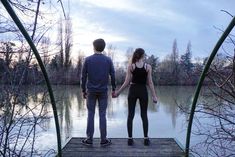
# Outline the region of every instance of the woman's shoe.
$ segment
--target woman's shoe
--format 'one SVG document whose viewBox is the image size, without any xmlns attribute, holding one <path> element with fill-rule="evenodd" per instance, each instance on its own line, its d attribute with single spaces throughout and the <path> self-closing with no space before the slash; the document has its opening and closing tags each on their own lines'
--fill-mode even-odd
<svg viewBox="0 0 235 157">
<path fill-rule="evenodd" d="M 134 142 L 133 139 L 134 138 L 128 138 L 128 141 L 127 142 L 129 146 L 132 146 Z"/>
<path fill-rule="evenodd" d="M 149 146 L 150 145 L 150 141 L 149 138 L 144 138 L 144 144 L 145 146 Z"/>
</svg>

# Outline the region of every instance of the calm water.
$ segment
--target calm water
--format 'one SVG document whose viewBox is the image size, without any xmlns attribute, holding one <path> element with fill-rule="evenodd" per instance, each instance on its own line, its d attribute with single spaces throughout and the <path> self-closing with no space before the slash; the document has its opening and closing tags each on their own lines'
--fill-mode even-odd
<svg viewBox="0 0 235 157">
<path fill-rule="evenodd" d="M 192 98 L 195 88 L 196 87 L 179 87 L 157 86 L 156 88 L 158 99 L 158 104 L 153 104 L 150 100 L 148 105 L 149 131 L 149 137 L 164 138 L 175 138 L 183 145 L 185 145 L 187 122 L 186 124 L 187 115 L 179 110 L 177 104 L 183 104 L 184 108 L 190 109 L 190 106 L 192 102 Z M 56 100 L 59 117 L 59 121 L 61 125 L 62 147 L 66 144 L 71 137 L 85 137 L 87 113 L 86 102 L 82 97 L 81 88 L 78 86 L 53 86 L 54 93 Z M 118 98 L 112 99 L 111 97 L 111 93 L 109 93 L 109 103 L 107 111 L 107 125 L 108 137 L 126 138 L 127 136 L 126 122 L 127 116 L 127 98 L 128 88 Z M 57 149 L 57 144 L 55 126 L 51 106 L 49 103 L 44 107 L 43 111 L 47 118 L 40 121 L 40 127 L 37 127 L 36 147 L 46 151 L 50 149 Z M 39 102 L 47 88 L 43 87 L 31 87 L 25 89 L 27 99 L 25 100 L 31 108 L 39 104 L 39 112 L 41 104 L 40 106 Z M 138 103 L 136 107 L 136 112 L 133 125 L 133 138 L 138 137 L 139 138 L 143 137 L 142 122 L 140 116 L 140 108 Z M 95 119 L 95 132 L 94 137 L 100 137 L 99 129 L 98 112 L 96 112 Z M 26 108 L 22 111 L 22 113 L 27 112 Z M 196 138 L 192 138 L 192 143 L 193 143 Z M 48 101 L 50 101 L 48 97 Z"/>
<path fill-rule="evenodd" d="M 149 102 L 148 112 L 149 124 L 149 137 L 166 138 L 170 137 L 172 138 L 176 138 L 181 144 L 185 145 L 186 132 L 187 124 L 185 124 L 187 116 L 179 110 L 177 104 L 184 104 L 188 109 L 192 101 L 192 97 L 195 87 L 173 87 L 163 86 L 161 87 L 156 87 L 157 94 L 159 99 L 158 103 L 156 104 Z M 62 145 L 65 145 L 68 140 L 72 137 L 85 137 L 86 127 L 87 112 L 86 107 L 86 101 L 82 98 L 81 89 L 76 86 L 58 86 L 53 88 L 54 90 L 57 101 L 57 105 L 60 123 L 61 127 Z M 107 112 L 107 123 L 108 137 L 115 137 L 126 138 L 127 136 L 126 122 L 127 114 L 127 97 L 128 89 L 117 98 L 113 99 L 110 96 L 109 100 L 109 104 Z M 37 144 L 40 148 L 45 149 L 52 148 L 56 148 L 56 141 L 55 126 L 53 118 L 44 121 L 45 131 L 41 132 L 38 138 L 39 143 Z M 143 137 L 142 122 L 140 116 L 140 109 L 139 104 L 136 107 L 136 112 L 133 124 L 133 137 Z M 95 132 L 94 137 L 100 137 L 99 129 L 98 112 L 96 112 L 95 119 Z M 47 110 L 51 110 L 49 105 Z"/>
</svg>

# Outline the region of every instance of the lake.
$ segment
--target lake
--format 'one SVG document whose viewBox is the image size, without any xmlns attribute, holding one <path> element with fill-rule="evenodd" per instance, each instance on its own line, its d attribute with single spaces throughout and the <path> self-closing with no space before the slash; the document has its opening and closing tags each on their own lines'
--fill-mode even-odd
<svg viewBox="0 0 235 157">
<path fill-rule="evenodd" d="M 196 87 L 180 87 L 160 86 L 156 88 L 158 99 L 158 104 L 151 103 L 151 96 L 149 99 L 148 113 L 149 125 L 149 137 L 164 138 L 172 137 L 177 139 L 181 144 L 185 145 L 186 132 L 187 126 L 186 120 L 187 116 L 186 114 L 180 111 L 177 105 L 182 104 L 189 107 L 192 102 L 192 98 L 195 88 Z M 54 93 L 57 100 L 57 106 L 59 117 L 59 121 L 61 125 L 61 129 L 62 145 L 63 145 L 72 137 L 86 137 L 86 121 L 87 117 L 86 100 L 82 99 L 82 95 L 81 90 L 78 86 L 56 86 L 54 89 Z M 107 127 L 108 137 L 126 138 L 127 136 L 126 122 L 127 118 L 127 100 L 128 88 L 122 93 L 120 94 L 118 98 L 111 98 L 111 92 L 109 92 L 109 103 L 107 111 Z M 56 147 L 55 126 L 53 118 L 49 120 L 45 122 L 46 130 L 42 132 L 39 141 L 47 141 L 47 139 L 52 139 L 48 142 L 43 142 L 39 144 L 41 148 L 51 147 Z M 139 138 L 143 137 L 142 122 L 140 116 L 140 108 L 137 101 L 136 112 L 135 117 L 133 123 L 133 138 L 138 137 Z M 96 110 L 95 121 L 95 130 L 94 137 L 99 137 L 100 135 L 99 131 L 98 110 Z"/>
<path fill-rule="evenodd" d="M 180 142 L 185 147 L 185 143 L 187 126 L 187 121 L 188 115 L 183 112 L 179 109 L 178 105 L 182 105 L 189 110 L 192 100 L 195 87 L 187 86 L 179 87 L 181 86 L 156 86 L 158 100 L 157 104 L 152 103 L 150 93 L 149 94 L 148 114 L 149 124 L 149 138 L 174 138 Z M 62 146 L 63 146 L 68 142 L 71 137 L 86 137 L 86 123 L 87 117 L 86 100 L 83 99 L 81 89 L 79 86 L 53 86 L 54 94 L 55 95 L 61 130 Z M 28 103 L 29 108 L 33 108 L 38 105 L 39 110 L 34 113 L 43 112 L 44 118 L 40 121 L 36 131 L 37 132 L 35 146 L 38 149 L 46 151 L 57 148 L 55 126 L 49 97 L 46 100 L 47 102 L 42 111 L 40 108 L 41 104 L 39 104 L 45 93 L 46 88 L 36 86 L 34 87 L 27 87 L 22 90 L 27 97 L 24 101 Z M 111 98 L 111 91 L 109 91 L 109 102 L 107 112 L 107 129 L 108 137 L 127 138 L 127 130 L 126 126 L 127 116 L 127 98 L 128 88 L 122 93 L 120 94 L 118 98 Z M 140 116 L 140 108 L 138 102 L 137 102 L 135 118 L 133 124 L 133 138 L 142 138 L 143 136 L 142 122 Z M 99 131 L 98 110 L 97 109 L 95 117 L 95 130 L 94 137 L 99 137 L 100 135 Z M 24 109 L 20 111 L 22 115 L 28 111 L 27 107 L 23 107 Z M 192 144 L 196 138 L 192 137 Z"/>
</svg>

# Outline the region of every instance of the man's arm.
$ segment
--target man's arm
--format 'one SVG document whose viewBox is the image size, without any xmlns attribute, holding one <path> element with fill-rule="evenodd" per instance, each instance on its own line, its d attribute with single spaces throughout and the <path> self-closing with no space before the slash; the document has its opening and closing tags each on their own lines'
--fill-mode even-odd
<svg viewBox="0 0 235 157">
<path fill-rule="evenodd" d="M 85 61 L 82 68 L 82 86 L 81 84 L 82 88 L 83 95 L 86 94 L 86 90 L 87 76 L 87 62 L 85 59 Z"/>
<path fill-rule="evenodd" d="M 115 91 L 116 87 L 115 74 L 114 66 L 112 61 L 110 58 L 111 64 L 110 73 L 111 79 L 112 91 Z"/>
</svg>

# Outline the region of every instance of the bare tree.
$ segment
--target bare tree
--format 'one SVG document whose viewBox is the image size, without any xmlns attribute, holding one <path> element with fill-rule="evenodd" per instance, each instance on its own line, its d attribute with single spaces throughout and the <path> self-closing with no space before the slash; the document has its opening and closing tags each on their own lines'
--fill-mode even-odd
<svg viewBox="0 0 235 157">
<path fill-rule="evenodd" d="M 59 52 L 59 56 L 60 56 L 59 60 L 59 64 L 62 69 L 64 65 L 64 49 L 63 42 L 64 44 L 63 37 L 63 24 L 62 20 L 63 21 L 61 17 L 59 21 L 58 24 L 59 22 L 58 31 L 58 40 L 57 45 L 60 47 Z"/>
<path fill-rule="evenodd" d="M 108 56 L 113 60 L 115 59 L 114 55 L 115 57 L 115 53 L 116 47 L 115 47 L 111 44 L 107 46 L 107 52 L 104 54 Z"/>
<path fill-rule="evenodd" d="M 27 89 L 24 85 L 25 83 L 35 85 L 39 76 L 41 74 L 33 57 L 32 51 L 28 46 L 9 16 L 5 16 L 7 15 L 5 11 L 2 12 L 2 8 L 1 7 L 0 19 L 1 17 L 0 28 L 0 34 L 5 34 L 9 33 L 12 37 L 12 41 L 3 41 L 1 45 L 0 65 L 0 77 L 1 81 L 0 90 L 1 91 L 0 98 L 0 156 L 42 156 L 43 154 L 54 153 L 55 155 L 55 151 L 42 150 L 38 147 L 37 142 L 38 134 L 44 130 L 43 124 L 45 120 L 50 118 L 47 107 L 49 103 L 48 95 L 45 89 L 38 95 L 38 93 L 28 93 Z M 45 64 L 46 62 L 46 56 L 47 50 L 45 37 L 43 38 L 51 26 L 46 22 L 42 24 L 40 21 L 45 19 L 41 9 L 42 5 L 52 3 L 49 1 L 45 1 L 39 0 L 35 1 L 19 0 L 9 1 L 14 8 L 16 13 L 22 18 L 29 19 L 23 22 L 26 29 L 31 35 L 31 37 L 38 49 L 42 48 L 45 52 Z M 9 75 L 9 78 L 3 77 L 5 74 Z M 31 100 L 32 97 L 37 99 Z M 35 91 L 37 89 L 33 86 Z M 1 68 L 5 66 L 5 68 Z"/>
<path fill-rule="evenodd" d="M 170 56 L 171 60 L 172 74 L 174 77 L 174 81 L 176 82 L 178 81 L 179 69 L 179 54 L 177 44 L 177 40 L 175 39 L 173 43 L 172 52 Z"/>
<path fill-rule="evenodd" d="M 65 55 L 65 60 L 64 65 L 67 70 L 71 65 L 72 64 L 71 61 L 70 56 L 71 56 L 72 40 L 72 25 L 70 17 L 68 16 L 65 22 L 65 53 L 64 51 Z"/>
</svg>

